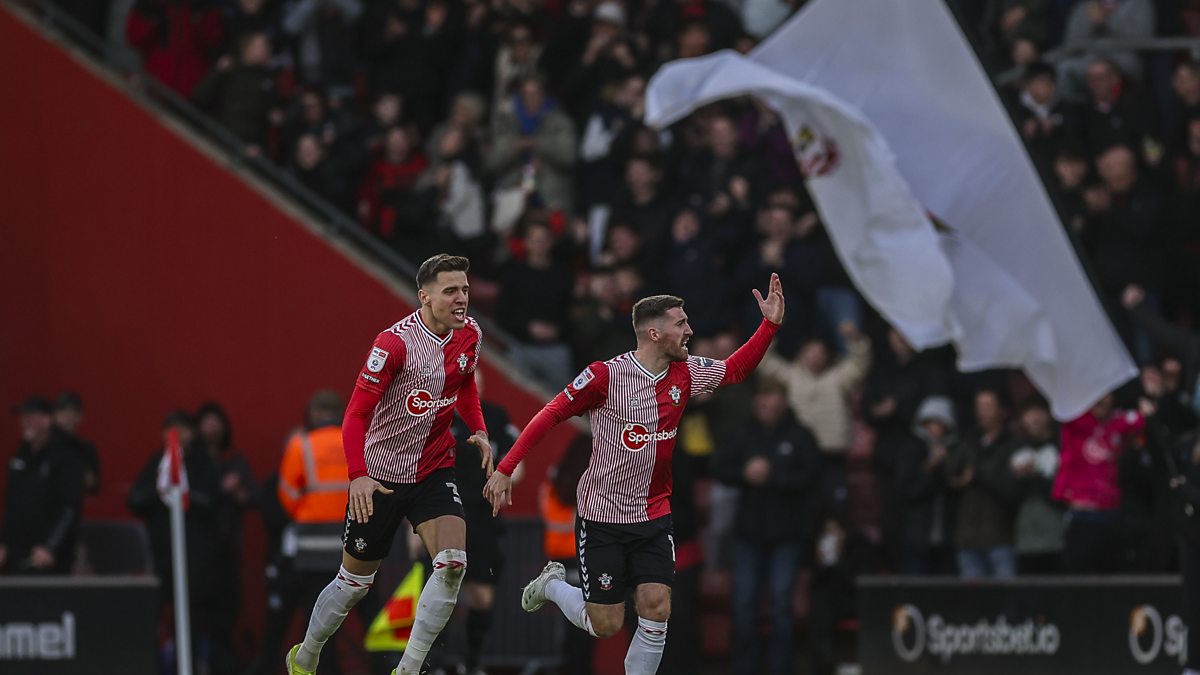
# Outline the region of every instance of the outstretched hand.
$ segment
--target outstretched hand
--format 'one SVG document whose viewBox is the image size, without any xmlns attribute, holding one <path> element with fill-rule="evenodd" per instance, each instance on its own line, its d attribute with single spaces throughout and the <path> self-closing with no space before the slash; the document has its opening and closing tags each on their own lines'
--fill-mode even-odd
<svg viewBox="0 0 1200 675">
<path fill-rule="evenodd" d="M 511 477 L 506 475 L 499 471 L 495 471 L 491 475 L 484 487 L 483 492 L 484 496 L 492 506 L 493 510 L 492 515 L 496 517 L 503 506 L 512 504 L 511 498 L 512 482 Z"/>
<path fill-rule="evenodd" d="M 765 319 L 777 325 L 781 324 L 784 316 L 785 304 L 781 281 L 777 273 L 772 273 L 766 298 L 757 289 L 753 289 L 753 294 Z"/>
</svg>

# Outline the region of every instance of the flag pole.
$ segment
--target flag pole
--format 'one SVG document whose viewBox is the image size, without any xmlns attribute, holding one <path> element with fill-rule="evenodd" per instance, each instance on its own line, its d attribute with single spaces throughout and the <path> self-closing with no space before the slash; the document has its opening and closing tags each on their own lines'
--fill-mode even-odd
<svg viewBox="0 0 1200 675">
<path fill-rule="evenodd" d="M 176 637 L 177 675 L 192 675 L 192 664 L 190 634 L 190 605 L 189 601 L 185 533 L 183 488 L 180 483 L 182 456 L 177 429 L 170 429 L 168 439 L 168 451 L 170 455 L 170 481 L 167 495 L 170 518 L 173 567 L 173 583 Z"/>
</svg>

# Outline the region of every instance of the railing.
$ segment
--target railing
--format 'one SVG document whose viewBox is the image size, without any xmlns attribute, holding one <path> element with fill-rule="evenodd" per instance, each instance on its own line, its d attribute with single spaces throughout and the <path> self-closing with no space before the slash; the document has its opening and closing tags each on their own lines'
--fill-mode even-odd
<svg viewBox="0 0 1200 675">
<path fill-rule="evenodd" d="M 1129 51 L 1189 51 L 1193 60 L 1200 60 L 1200 38 L 1190 37 L 1155 37 L 1151 38 L 1095 38 L 1073 41 L 1044 53 L 1041 57 L 1043 61 L 1053 64 L 1070 57 L 1086 53 L 1107 53 Z M 1019 81 L 1023 71 L 1023 67 L 1015 66 L 995 76 L 994 81 L 997 86 L 1005 86 Z"/>
<path fill-rule="evenodd" d="M 269 159 L 245 153 L 246 144 L 202 111 L 143 69 L 137 56 L 127 46 L 105 40 L 54 5 L 44 1 L 27 4 L 0 0 L 5 6 L 34 20 L 46 30 L 63 38 L 87 54 L 92 61 L 117 78 L 128 94 L 150 109 L 170 115 L 209 140 L 230 167 L 248 170 L 281 193 L 304 211 L 326 236 L 346 243 L 399 278 L 408 279 L 415 277 L 417 266 L 387 245 L 342 211 L 308 188 Z M 498 345 L 502 354 L 508 352 L 515 341 L 486 316 L 475 316 L 486 331 L 491 351 Z M 541 383 L 556 387 L 559 383 Z"/>
</svg>

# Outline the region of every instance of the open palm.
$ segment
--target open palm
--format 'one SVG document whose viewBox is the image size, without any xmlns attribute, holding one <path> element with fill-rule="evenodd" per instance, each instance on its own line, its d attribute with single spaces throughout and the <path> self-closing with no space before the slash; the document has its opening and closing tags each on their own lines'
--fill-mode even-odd
<svg viewBox="0 0 1200 675">
<path fill-rule="evenodd" d="M 753 289 L 753 294 L 758 303 L 764 318 L 778 325 L 781 324 L 784 316 L 785 304 L 781 281 L 777 273 L 772 273 L 766 298 L 762 296 L 758 289 Z"/>
</svg>

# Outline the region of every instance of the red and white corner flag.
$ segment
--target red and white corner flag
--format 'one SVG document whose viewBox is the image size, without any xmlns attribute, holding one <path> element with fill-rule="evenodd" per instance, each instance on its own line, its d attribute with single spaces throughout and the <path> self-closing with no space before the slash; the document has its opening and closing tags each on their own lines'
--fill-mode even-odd
<svg viewBox="0 0 1200 675">
<path fill-rule="evenodd" d="M 187 509 L 189 502 L 189 493 L 187 475 L 183 461 L 178 429 L 172 428 L 168 432 L 168 437 L 166 446 L 158 467 L 156 485 L 158 493 L 165 503 L 169 504 L 168 495 L 172 487 L 179 487 L 183 507 Z"/>
</svg>

